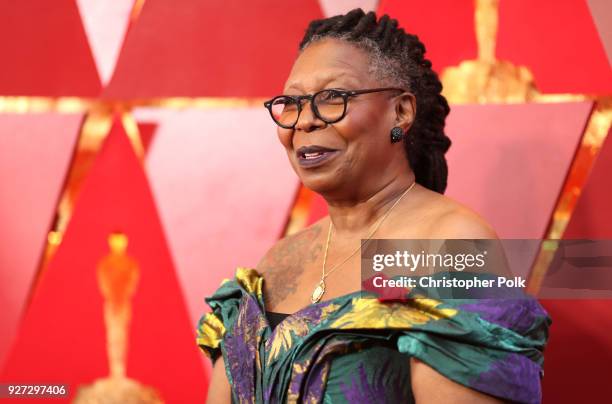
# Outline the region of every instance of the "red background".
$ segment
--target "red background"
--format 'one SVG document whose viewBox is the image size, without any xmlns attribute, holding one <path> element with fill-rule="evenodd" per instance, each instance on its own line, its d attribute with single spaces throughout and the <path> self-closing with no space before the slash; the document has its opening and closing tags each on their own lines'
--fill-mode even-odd
<svg viewBox="0 0 612 404">
<path fill-rule="evenodd" d="M 330 1 L 213 0 L 115 0 L 109 3 L 98 0 L 0 1 L 0 176 L 0 297 L 4 313 L 0 344 L 0 381 L 57 381 L 69 383 L 72 389 L 107 375 L 101 300 L 93 274 L 96 264 L 107 252 L 106 235 L 119 228 L 129 236 L 128 252 L 138 261 L 143 275 L 133 306 L 127 375 L 158 389 L 168 402 L 200 402 L 205 398 L 209 363 L 195 347 L 195 326 L 205 307 L 203 301 L 237 265 L 254 266 L 268 247 L 283 234 L 291 215 L 301 210 L 308 223 L 326 213 L 323 200 L 315 198 L 307 204 L 295 199 L 299 185 L 274 134 L 274 127 L 257 97 L 270 97 L 281 89 L 308 21 L 330 11 L 364 5 L 397 18 L 405 29 L 420 36 L 437 71 L 477 56 L 472 0 L 347 0 L 331 5 Z M 612 95 L 611 46 L 612 4 L 604 0 L 500 0 L 497 57 L 530 68 L 540 93 L 565 95 L 565 101 L 514 105 L 453 105 L 447 128 L 454 145 L 448 153 L 450 172 L 448 194 L 481 212 L 502 237 L 538 238 L 547 235 L 579 152 L 578 147 L 595 110 Z M 544 402 L 597 401 L 612 394 L 608 367 L 612 360 L 611 317 L 608 301 L 544 301 L 554 320 L 545 361 Z M 588 162 L 577 201 L 564 238 L 608 238 L 611 230 L 609 173 L 612 168 L 612 143 L 609 137 Z M 62 243 L 47 264 L 43 259 L 49 231 L 56 227 L 61 201 L 75 166 L 82 180 Z M 98 115 L 114 120 L 113 131 L 103 130 L 91 165 L 76 165 L 89 120 Z M 131 121 L 146 150 L 142 157 L 136 154 L 126 135 Z M 586 95 L 586 99 L 571 102 L 566 95 Z M 177 106 L 175 97 L 183 97 L 187 106 Z"/>
</svg>

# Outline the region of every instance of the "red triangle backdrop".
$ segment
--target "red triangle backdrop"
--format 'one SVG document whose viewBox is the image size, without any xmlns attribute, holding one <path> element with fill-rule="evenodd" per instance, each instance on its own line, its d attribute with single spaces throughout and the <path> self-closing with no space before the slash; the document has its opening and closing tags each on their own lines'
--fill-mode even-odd
<svg viewBox="0 0 612 404">
<path fill-rule="evenodd" d="M 107 236 L 111 231 L 120 230 L 129 237 L 128 254 L 138 261 L 140 268 L 140 281 L 132 304 L 127 371 L 128 376 L 157 389 L 167 403 L 192 403 L 205 401 L 206 378 L 195 340 L 195 331 L 190 322 L 154 202 L 141 164 L 134 153 L 122 127 L 115 123 L 86 180 L 62 244 L 40 280 L 1 378 L 5 381 L 52 381 L 70 384 L 71 399 L 78 386 L 108 375 L 102 305 L 103 301 L 96 280 L 96 266 L 99 260 L 108 253 Z"/>
<path fill-rule="evenodd" d="M 93 97 L 99 95 L 101 87 L 95 64 L 86 36 L 75 0 L 27 0 L 11 1 L 5 0 L 0 3 L 0 59 L 2 63 L 0 78 L 0 95 L 63 96 L 78 96 Z"/>
<path fill-rule="evenodd" d="M 268 0 L 232 0 L 218 1 L 184 0 L 173 2 L 161 0 L 147 0 L 136 23 L 129 30 L 112 79 L 104 94 L 109 98 L 135 98 L 177 96 L 230 96 L 237 97 L 272 96 L 281 91 L 298 50 L 298 45 L 310 20 L 323 17 L 317 0 L 303 0 L 299 2 Z"/>
</svg>

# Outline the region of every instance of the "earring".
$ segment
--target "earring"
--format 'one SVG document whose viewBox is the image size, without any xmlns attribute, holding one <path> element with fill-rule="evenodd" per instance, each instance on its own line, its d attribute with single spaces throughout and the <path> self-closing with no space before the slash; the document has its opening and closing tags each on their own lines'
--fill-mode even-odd
<svg viewBox="0 0 612 404">
<path fill-rule="evenodd" d="M 391 143 L 396 143 L 402 140 L 404 136 L 404 131 L 399 127 L 393 127 L 390 133 L 391 141 Z"/>
</svg>

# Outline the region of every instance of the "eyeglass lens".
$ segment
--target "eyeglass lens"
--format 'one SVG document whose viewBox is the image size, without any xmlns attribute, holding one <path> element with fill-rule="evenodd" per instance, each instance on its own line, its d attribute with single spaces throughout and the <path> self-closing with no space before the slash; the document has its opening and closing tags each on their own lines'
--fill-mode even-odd
<svg viewBox="0 0 612 404">
<path fill-rule="evenodd" d="M 325 90 L 315 94 L 313 101 L 318 117 L 322 120 L 328 123 L 332 123 L 342 118 L 346 108 L 345 102 L 345 97 L 337 91 L 329 90 Z M 280 126 L 291 127 L 296 124 L 299 117 L 299 110 L 296 98 L 285 96 L 281 96 L 273 99 L 271 108 L 273 117 Z"/>
</svg>

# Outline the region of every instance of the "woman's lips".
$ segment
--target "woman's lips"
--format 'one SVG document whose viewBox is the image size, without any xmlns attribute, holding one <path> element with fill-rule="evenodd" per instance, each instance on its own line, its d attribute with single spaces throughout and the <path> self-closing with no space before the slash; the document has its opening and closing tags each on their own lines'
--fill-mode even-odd
<svg viewBox="0 0 612 404">
<path fill-rule="evenodd" d="M 330 151 L 328 152 L 322 152 L 315 155 L 307 155 L 303 157 L 298 155 L 298 161 L 301 166 L 307 168 L 317 167 L 322 165 L 328 161 L 334 156 L 340 152 L 336 151 Z"/>
<path fill-rule="evenodd" d="M 297 159 L 300 166 L 306 168 L 311 168 L 320 166 L 326 163 L 332 158 L 340 152 L 338 150 L 326 148 L 321 146 L 304 146 L 299 148 L 296 152 Z"/>
</svg>

